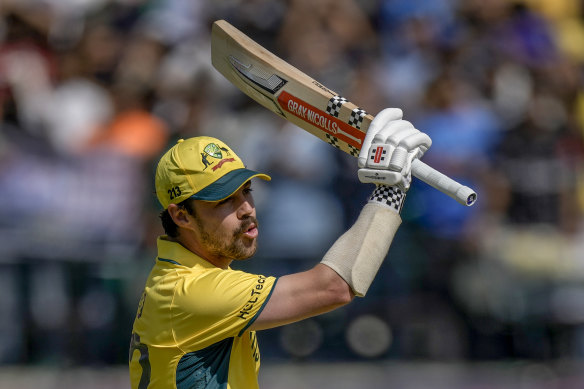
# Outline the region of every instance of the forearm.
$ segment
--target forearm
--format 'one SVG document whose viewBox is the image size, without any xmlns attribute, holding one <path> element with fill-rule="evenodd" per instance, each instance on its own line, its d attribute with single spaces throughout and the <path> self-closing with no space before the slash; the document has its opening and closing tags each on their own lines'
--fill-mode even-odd
<svg viewBox="0 0 584 389">
<path fill-rule="evenodd" d="M 325 255 L 321 263 L 329 267 L 339 274 L 351 288 L 355 295 L 361 297 L 365 295 L 387 254 L 396 232 L 402 222 L 399 214 L 405 196 L 400 190 L 389 188 L 399 194 L 399 201 L 389 200 L 387 198 L 372 200 L 365 205 L 354 225 L 336 241 Z M 376 197 L 377 189 L 372 198 Z"/>
<path fill-rule="evenodd" d="M 349 303 L 355 297 L 349 286 L 334 270 L 322 264 L 318 264 L 310 270 L 280 277 L 276 283 L 275 290 L 262 313 L 250 328 L 254 330 L 259 330 L 271 328 L 287 324 L 328 312 Z"/>
</svg>

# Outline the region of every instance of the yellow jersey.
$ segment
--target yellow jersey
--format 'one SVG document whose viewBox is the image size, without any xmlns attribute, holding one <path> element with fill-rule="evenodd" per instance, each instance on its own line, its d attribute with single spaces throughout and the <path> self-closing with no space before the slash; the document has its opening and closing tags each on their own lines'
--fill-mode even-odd
<svg viewBox="0 0 584 389">
<path fill-rule="evenodd" d="M 175 242 L 159 237 L 157 260 L 147 280 L 138 308 L 133 327 L 129 357 L 131 387 L 135 389 L 172 388 L 215 388 L 248 389 L 258 388 L 258 374 L 260 363 L 260 355 L 255 331 L 248 330 L 267 302 L 278 279 L 230 269 L 218 268 Z"/>
</svg>

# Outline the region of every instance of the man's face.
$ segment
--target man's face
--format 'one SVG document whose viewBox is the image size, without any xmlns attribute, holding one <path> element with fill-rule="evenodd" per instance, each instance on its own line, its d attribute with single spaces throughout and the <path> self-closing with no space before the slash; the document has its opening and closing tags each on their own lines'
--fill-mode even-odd
<svg viewBox="0 0 584 389">
<path fill-rule="evenodd" d="M 247 181 L 236 193 L 224 200 L 219 202 L 194 201 L 195 221 L 197 227 L 194 231 L 202 253 L 209 261 L 222 260 L 242 260 L 253 256 L 257 248 L 258 224 L 256 217 L 256 212 L 251 191 L 251 182 Z"/>
</svg>

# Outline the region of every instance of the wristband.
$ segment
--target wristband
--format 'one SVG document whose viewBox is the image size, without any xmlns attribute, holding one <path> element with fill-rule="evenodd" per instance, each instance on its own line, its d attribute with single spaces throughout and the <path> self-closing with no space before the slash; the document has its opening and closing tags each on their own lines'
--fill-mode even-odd
<svg viewBox="0 0 584 389">
<path fill-rule="evenodd" d="M 396 186 L 376 185 L 375 189 L 369 198 L 367 202 L 378 204 L 388 208 L 399 214 L 400 214 L 406 197 L 406 193 Z"/>
</svg>

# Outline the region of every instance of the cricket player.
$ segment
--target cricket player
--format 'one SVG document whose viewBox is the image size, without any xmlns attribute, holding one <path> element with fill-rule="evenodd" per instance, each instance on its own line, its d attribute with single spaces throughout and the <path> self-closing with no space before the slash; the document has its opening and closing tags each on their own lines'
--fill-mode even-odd
<svg viewBox="0 0 584 389">
<path fill-rule="evenodd" d="M 275 277 L 237 271 L 230 268 L 231 261 L 249 259 L 256 251 L 259 228 L 252 193 L 252 178 L 271 180 L 268 175 L 247 169 L 231 147 L 213 137 L 196 137 L 180 141 L 162 156 L 157 168 L 155 182 L 157 196 L 164 210 L 160 215 L 166 235 L 157 238 L 158 254 L 139 303 L 131 337 L 129 366 L 132 388 L 216 388 L 257 389 L 260 358 L 256 331 L 284 325 L 333 310 L 365 295 L 387 253 L 393 237 L 401 222 L 400 213 L 411 179 L 411 161 L 422 156 L 431 145 L 431 139 L 402 118 L 402 110 L 390 108 L 378 113 L 370 127 L 360 154 L 358 176 L 361 182 L 377 184 L 354 225 L 335 242 L 317 265 L 304 272 Z"/>
</svg>

